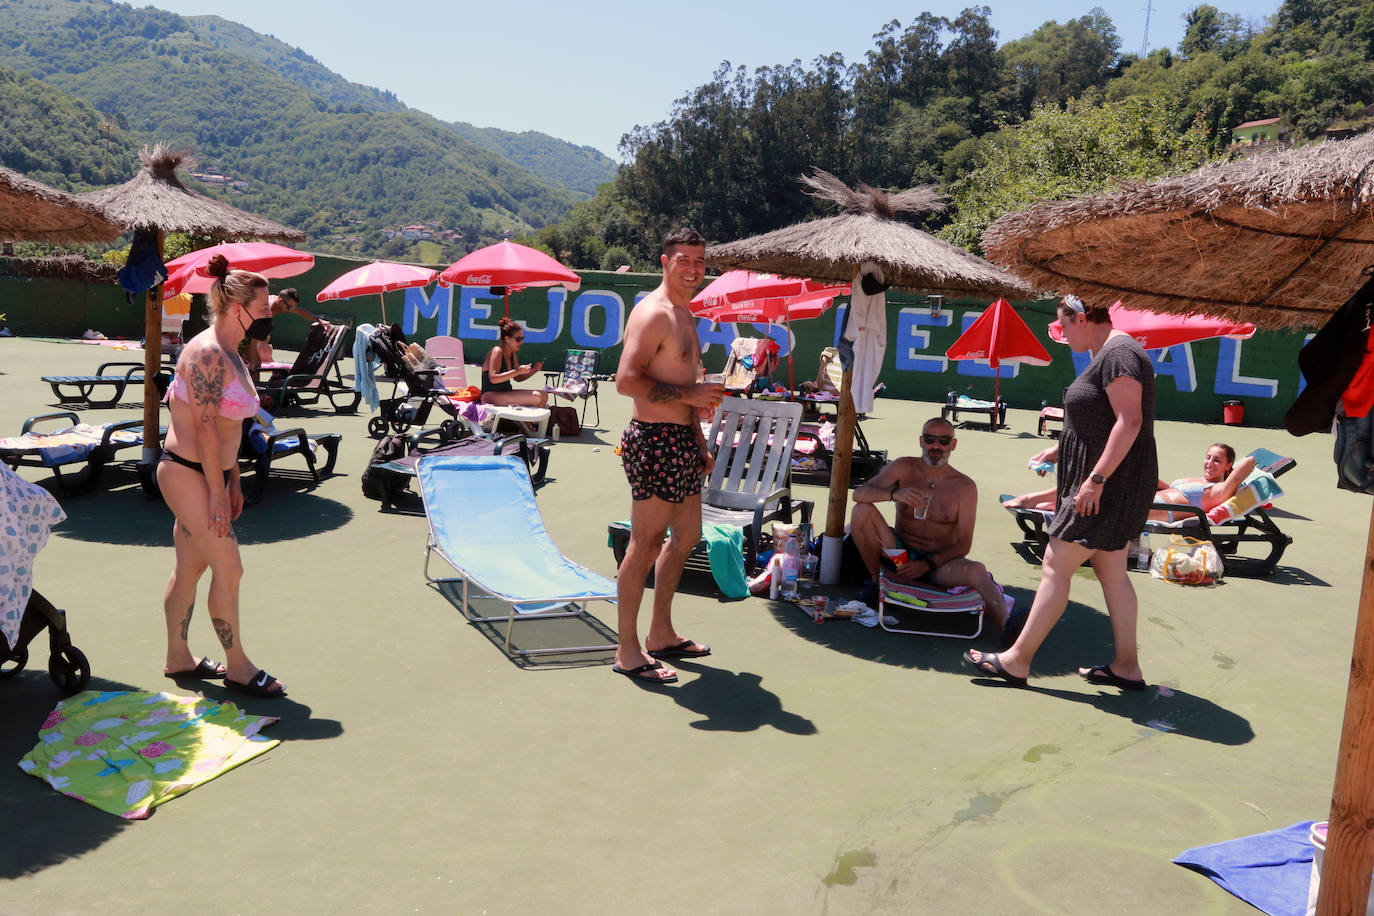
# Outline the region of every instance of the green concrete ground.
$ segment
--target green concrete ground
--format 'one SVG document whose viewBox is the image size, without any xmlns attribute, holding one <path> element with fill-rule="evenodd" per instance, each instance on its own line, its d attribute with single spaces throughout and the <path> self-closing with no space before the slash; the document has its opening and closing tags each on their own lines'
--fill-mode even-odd
<svg viewBox="0 0 1374 916">
<path fill-rule="evenodd" d="M 1095 580 L 1081 572 L 1068 611 L 1037 660 L 1030 692 L 971 678 L 958 640 L 898 636 L 835 621 L 818 626 L 793 607 L 757 599 L 724 603 L 698 578 L 676 604 L 680 630 L 715 647 L 710 659 L 683 663 L 676 687 L 643 688 L 609 672 L 610 653 L 544 664 L 517 664 L 421 577 L 424 517 L 382 512 L 358 490 L 370 448 L 363 415 L 337 417 L 327 411 L 300 418 L 310 432 L 342 431 L 341 474 L 312 489 L 300 481 L 279 483 L 238 524 L 245 566 L 243 625 L 250 654 L 289 686 L 288 700 L 244 704 L 283 718 L 266 732 L 284 742 L 265 756 L 130 824 L 59 795 L 15 767 L 58 695 L 44 671 L 42 640 L 32 669 L 0 684 L 0 798 L 6 811 L 3 910 L 13 913 L 327 912 L 578 913 L 1243 913 L 1251 909 L 1169 859 L 1187 848 L 1326 816 L 1342 714 L 1369 500 L 1334 490 L 1329 437 L 1165 422 L 1157 424 L 1164 477 L 1197 473 L 1206 445 L 1223 438 L 1243 452 L 1261 445 L 1296 456 L 1277 517 L 1295 541 L 1275 576 L 1192 590 L 1136 576 L 1148 694 L 1127 696 L 1081 682 L 1075 666 L 1108 660 L 1108 623 Z M 162 591 L 172 563 L 170 513 L 142 496 L 132 475 L 115 473 L 100 493 L 62 500 L 70 516 L 38 559 L 36 585 L 68 614 L 100 689 L 176 689 L 162 677 Z M 553 538 L 571 558 L 613 575 L 605 524 L 628 515 L 629 497 L 614 451 L 629 405 L 606 388 L 600 428 L 557 446 L 538 500 Z M 1009 431 L 961 431 L 954 463 L 981 483 L 975 553 L 1022 603 L 1039 581 L 996 494 L 1037 486 L 1024 460 L 1040 447 L 1032 412 L 1012 411 Z M 0 340 L 0 431 L 53 403 L 40 374 L 91 371 L 116 350 L 74 344 Z M 907 452 L 933 404 L 881 400 L 865 428 L 876 446 Z M 216 655 L 201 588 L 192 649 Z M 536 644 L 566 623 L 530 623 L 523 641 Z M 93 422 L 137 415 L 131 406 L 81 412 Z M 824 507 L 824 490 L 799 488 Z M 208 697 L 234 697 L 212 683 Z"/>
</svg>

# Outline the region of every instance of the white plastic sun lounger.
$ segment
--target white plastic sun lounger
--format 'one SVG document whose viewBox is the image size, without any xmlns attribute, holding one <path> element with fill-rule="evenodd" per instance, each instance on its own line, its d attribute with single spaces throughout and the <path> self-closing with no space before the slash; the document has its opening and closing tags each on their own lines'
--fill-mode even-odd
<svg viewBox="0 0 1374 916">
<path fill-rule="evenodd" d="M 462 582 L 462 609 L 471 623 L 487 623 L 506 620 L 505 649 L 511 655 L 535 655 L 598 651 L 614 648 L 614 644 L 554 647 L 520 650 L 510 648 L 511 630 L 515 621 L 589 615 L 585 605 L 592 601 L 615 601 L 616 583 L 566 558 L 553 543 L 544 526 L 534 496 L 526 464 L 518 455 L 440 456 L 421 458 L 417 465 L 417 476 L 429 527 L 424 573 L 428 583 Z M 476 617 L 469 601 L 469 583 L 510 606 L 506 616 Z M 430 557 L 437 552 L 459 575 L 439 579 L 430 574 Z"/>
</svg>

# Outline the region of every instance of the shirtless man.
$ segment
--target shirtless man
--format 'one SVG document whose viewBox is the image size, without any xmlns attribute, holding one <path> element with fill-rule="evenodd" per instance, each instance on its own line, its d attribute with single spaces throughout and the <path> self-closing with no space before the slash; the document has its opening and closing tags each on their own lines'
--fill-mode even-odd
<svg viewBox="0 0 1374 916">
<path fill-rule="evenodd" d="M 925 422 L 921 438 L 922 457 L 901 457 L 888 464 L 879 474 L 853 491 L 854 506 L 851 518 L 851 535 L 872 578 L 876 581 L 880 564 L 888 565 L 890 579 L 908 584 L 929 583 L 945 588 L 964 586 L 975 589 L 984 598 L 987 614 L 1001 626 L 1008 616 L 999 588 L 990 578 L 984 565 L 966 558 L 972 544 L 978 491 L 972 479 L 948 465 L 949 457 L 958 444 L 951 423 L 937 418 Z M 896 503 L 896 530 L 890 527 L 875 504 L 890 501 Z M 907 561 L 893 568 L 882 551 L 905 547 Z M 917 519 L 913 513 L 929 500 L 925 518 Z"/>
<path fill-rule="evenodd" d="M 678 634 L 671 621 L 671 605 L 687 556 L 701 538 L 701 486 L 713 463 L 698 420 L 714 411 L 725 393 L 721 383 L 701 383 L 700 345 L 689 303 L 705 276 L 705 242 L 695 230 L 680 228 L 666 237 L 660 261 L 663 267 L 663 282 L 631 310 L 615 379 L 618 393 L 633 398 L 633 417 L 621 440 L 621 457 L 632 493 L 631 538 L 617 578 L 619 642 L 613 670 L 630 678 L 659 684 L 676 682 L 677 673 L 659 659 L 709 656 L 710 648 Z M 637 621 L 649 568 L 656 571 L 652 618 L 643 647 L 638 639 Z"/>
</svg>

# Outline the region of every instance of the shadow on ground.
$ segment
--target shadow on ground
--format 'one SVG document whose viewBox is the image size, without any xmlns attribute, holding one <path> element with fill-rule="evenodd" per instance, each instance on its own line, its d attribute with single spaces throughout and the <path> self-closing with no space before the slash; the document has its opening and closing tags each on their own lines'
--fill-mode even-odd
<svg viewBox="0 0 1374 916">
<path fill-rule="evenodd" d="M 634 683 L 647 692 L 660 693 L 670 698 L 680 706 L 703 717 L 690 723 L 691 727 L 706 731 L 750 732 L 768 726 L 788 734 L 803 736 L 815 735 L 819 732 L 811 720 L 784 709 L 778 695 L 764 688 L 761 676 L 751 672 L 732 672 L 698 660 L 675 659 L 670 666 L 680 671 L 698 674 L 696 678 L 686 684 L 662 686 L 640 681 Z"/>
<path fill-rule="evenodd" d="M 68 519 L 53 529 L 57 537 L 78 541 L 135 546 L 171 547 L 173 515 L 162 501 L 147 499 L 137 485 L 112 491 L 102 491 L 61 500 Z M 242 545 L 274 543 L 304 538 L 343 527 L 354 517 L 353 510 L 341 502 L 309 492 L 292 492 L 282 483 L 272 480 L 262 503 L 245 508 L 243 515 L 234 523 L 235 534 Z"/>
</svg>

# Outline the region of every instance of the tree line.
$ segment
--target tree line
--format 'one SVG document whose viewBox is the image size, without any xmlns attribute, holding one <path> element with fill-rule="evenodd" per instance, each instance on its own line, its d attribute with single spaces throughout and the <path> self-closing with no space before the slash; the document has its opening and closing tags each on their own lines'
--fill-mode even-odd
<svg viewBox="0 0 1374 916">
<path fill-rule="evenodd" d="M 1101 8 L 1063 23 L 1051 21 L 999 47 L 986 5 L 970 7 L 952 19 L 924 12 L 905 26 L 895 20 L 881 27 L 863 61 L 848 65 L 839 53 L 752 70 L 722 62 L 710 81 L 679 97 L 666 120 L 627 131 L 619 149 L 628 162 L 608 186 L 529 239 L 575 267 L 612 269 L 622 263 L 654 269 L 660 240 L 671 226 L 689 223 L 714 242 L 743 238 L 827 212 L 801 193 L 796 178 L 818 166 L 849 181 L 896 189 L 935 182 L 945 188 L 952 204 L 946 212 L 928 217 L 922 226 L 976 252 L 981 232 L 993 218 L 1036 202 L 1186 171 L 1229 153 L 1230 129 L 1249 119 L 1281 116 L 1299 141 L 1314 139 L 1332 124 L 1366 127 L 1365 106 L 1374 102 L 1374 5 L 1352 0 L 1285 0 L 1273 18 L 1258 24 L 1204 3 L 1187 13 L 1185 34 L 1177 49 L 1159 48 L 1144 56 L 1122 52 L 1118 32 Z"/>
</svg>

